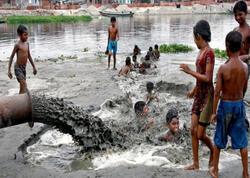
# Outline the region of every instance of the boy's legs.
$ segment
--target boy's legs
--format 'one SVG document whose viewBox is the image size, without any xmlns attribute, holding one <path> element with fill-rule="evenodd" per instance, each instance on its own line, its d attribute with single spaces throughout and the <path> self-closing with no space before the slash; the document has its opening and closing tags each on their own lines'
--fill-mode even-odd
<svg viewBox="0 0 250 178">
<path fill-rule="evenodd" d="M 193 164 L 184 168 L 186 170 L 190 170 L 199 169 L 199 162 L 198 155 L 199 141 L 197 136 L 198 128 L 198 116 L 196 114 L 192 114 L 191 119 L 191 128 L 190 128 L 192 140 L 192 144 L 193 158 Z"/>
<path fill-rule="evenodd" d="M 109 50 L 108 59 L 108 65 L 107 69 L 111 68 L 110 67 L 110 63 L 112 52 L 113 51 Z"/>
<path fill-rule="evenodd" d="M 215 145 L 214 146 L 214 152 L 213 159 L 214 169 L 210 170 L 209 172 L 213 178 L 217 178 L 218 176 L 218 166 L 220 153 L 220 149 Z"/>
<path fill-rule="evenodd" d="M 209 168 L 213 166 L 213 150 L 214 150 L 212 141 L 211 140 L 206 134 L 206 127 L 204 126 L 198 125 L 198 129 L 197 136 L 199 140 L 203 141 L 210 150 L 210 155 L 209 162 L 208 166 Z"/>
<path fill-rule="evenodd" d="M 26 93 L 27 89 L 27 87 L 26 80 L 22 79 L 20 79 L 19 82 L 20 83 L 20 87 L 19 94 L 21 94 Z"/>
<path fill-rule="evenodd" d="M 113 69 L 116 70 L 116 55 L 117 54 L 113 53 L 114 62 L 113 66 L 114 65 Z"/>
<path fill-rule="evenodd" d="M 243 170 L 243 178 L 248 178 L 249 177 L 248 172 L 248 148 L 246 147 L 241 149 L 240 150 L 242 160 Z"/>
</svg>

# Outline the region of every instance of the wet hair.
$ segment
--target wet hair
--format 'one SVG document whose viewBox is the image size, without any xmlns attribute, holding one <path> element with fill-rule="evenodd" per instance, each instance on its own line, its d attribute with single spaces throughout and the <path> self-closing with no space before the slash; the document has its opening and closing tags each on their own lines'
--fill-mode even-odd
<svg viewBox="0 0 250 178">
<path fill-rule="evenodd" d="M 111 22 L 116 22 L 116 18 L 115 17 L 111 17 Z"/>
<path fill-rule="evenodd" d="M 149 51 L 152 51 L 154 49 L 151 47 L 149 47 Z"/>
<path fill-rule="evenodd" d="M 236 31 L 232 31 L 228 33 L 226 37 L 226 45 L 229 49 L 231 52 L 235 52 L 240 51 L 242 43 L 242 36 L 240 32 Z"/>
<path fill-rule="evenodd" d="M 134 48 L 137 49 L 138 49 L 138 46 L 136 44 Z"/>
<path fill-rule="evenodd" d="M 135 103 L 134 108 L 136 114 L 138 115 L 142 113 L 143 111 L 144 106 L 145 108 L 146 103 L 143 101 L 139 101 Z"/>
<path fill-rule="evenodd" d="M 131 63 L 131 58 L 129 57 L 127 57 L 125 63 L 126 65 L 130 65 Z"/>
<path fill-rule="evenodd" d="M 198 39 L 198 34 L 200 34 L 200 35 L 205 41 L 210 42 L 211 40 L 211 34 L 210 27 L 209 23 L 205 20 L 200 20 L 200 22 L 199 20 L 193 28 L 193 32 L 196 39 Z"/>
<path fill-rule="evenodd" d="M 154 88 L 154 84 L 151 82 L 147 82 L 146 87 L 148 91 L 152 91 Z"/>
<path fill-rule="evenodd" d="M 243 1 L 239 1 L 234 5 L 233 12 L 236 13 L 236 11 L 241 11 L 245 13 L 249 12 L 247 10 L 247 4 Z"/>
<path fill-rule="evenodd" d="M 136 54 L 135 56 L 134 54 L 132 58 L 136 60 L 137 58 Z"/>
<path fill-rule="evenodd" d="M 172 122 L 171 121 L 174 119 L 172 118 L 177 118 L 178 120 L 178 112 L 175 108 L 171 108 L 167 113 L 166 117 L 166 121 L 168 124 Z"/>
<path fill-rule="evenodd" d="M 141 65 L 141 67 L 147 68 L 147 66 L 148 66 L 146 62 L 143 62 Z"/>
<path fill-rule="evenodd" d="M 158 49 L 158 45 L 157 44 L 153 47 L 156 49 Z"/>
<path fill-rule="evenodd" d="M 150 60 L 150 56 L 148 54 L 145 56 L 145 60 Z"/>
<path fill-rule="evenodd" d="M 26 30 L 27 32 L 27 28 L 23 25 L 19 25 L 17 29 L 17 33 L 18 35 L 22 35 Z"/>
</svg>

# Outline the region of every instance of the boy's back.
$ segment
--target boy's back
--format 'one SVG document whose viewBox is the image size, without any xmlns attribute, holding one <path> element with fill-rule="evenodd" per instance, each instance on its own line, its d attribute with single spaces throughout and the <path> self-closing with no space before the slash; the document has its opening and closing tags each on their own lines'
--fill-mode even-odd
<svg viewBox="0 0 250 178">
<path fill-rule="evenodd" d="M 245 64 L 238 58 L 236 59 L 230 59 L 229 62 L 221 66 L 219 73 L 220 76 L 221 74 L 222 84 L 222 93 L 221 98 L 224 100 L 228 100 L 233 101 L 238 100 L 243 98 L 243 93 L 246 82 L 248 78 L 248 72 L 246 64 Z"/>
</svg>

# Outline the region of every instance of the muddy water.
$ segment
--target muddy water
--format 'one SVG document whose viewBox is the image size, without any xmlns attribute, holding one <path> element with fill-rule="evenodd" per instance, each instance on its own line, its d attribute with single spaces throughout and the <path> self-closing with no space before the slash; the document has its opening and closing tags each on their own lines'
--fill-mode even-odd
<svg viewBox="0 0 250 178">
<path fill-rule="evenodd" d="M 99 111 L 92 113 L 102 119 L 106 126 L 115 133 L 120 132 L 125 140 L 121 148 L 114 147 L 103 152 L 96 152 L 92 154 L 92 160 L 85 159 L 84 153 L 78 154 L 81 149 L 73 142 L 74 136 L 65 135 L 54 130 L 45 133 L 41 137 L 35 144 L 28 147 L 26 156 L 30 163 L 42 166 L 49 169 L 67 170 L 71 170 L 95 168 L 97 169 L 122 165 L 140 164 L 156 166 L 177 167 L 182 167 L 192 159 L 189 132 L 184 132 L 183 138 L 180 143 L 166 144 L 157 142 L 157 136 L 168 130 L 165 126 L 165 115 L 168 109 L 175 107 L 179 109 L 180 115 L 180 123 L 182 129 L 184 122 L 189 128 L 190 122 L 190 112 L 192 101 L 185 99 L 186 92 L 193 86 L 194 79 L 185 75 L 178 70 L 178 65 L 183 62 L 193 65 L 197 51 L 184 54 L 162 54 L 160 60 L 157 64 L 158 68 L 151 73 L 145 76 L 131 72 L 135 80 L 119 77 L 117 77 L 116 73 L 110 72 L 110 80 L 118 85 L 122 92 L 121 96 L 107 98 L 100 107 Z M 224 48 L 224 39 L 227 33 L 237 25 L 232 16 L 224 15 L 187 15 L 183 16 L 149 16 L 129 18 L 118 18 L 118 24 L 120 31 L 120 37 L 118 53 L 118 66 L 123 65 L 125 57 L 131 52 L 134 44 L 138 44 L 144 53 L 148 48 L 156 43 L 160 44 L 165 43 L 183 43 L 195 47 L 192 37 L 192 27 L 199 19 L 207 19 L 210 23 L 212 30 L 212 47 Z M 97 58 L 103 61 L 103 68 L 105 68 L 106 60 L 105 56 L 100 55 L 100 52 L 104 51 L 106 46 L 107 34 L 106 30 L 110 20 L 105 18 L 103 19 L 95 19 L 91 22 L 87 23 L 67 24 L 56 24 L 37 25 L 29 26 L 30 34 L 31 52 L 33 57 L 43 59 L 54 58 L 61 55 L 68 56 L 78 55 L 79 63 L 90 63 L 89 59 Z M 139 133 L 135 132 L 136 126 L 134 122 L 133 106 L 136 101 L 142 100 L 146 92 L 145 85 L 147 81 L 153 81 L 156 86 L 156 90 L 159 94 L 160 102 L 158 103 L 153 102 L 149 108 L 155 120 L 155 123 L 150 132 Z M 0 27 L 1 32 L 0 35 L 0 60 L 6 60 L 11 52 L 14 43 L 17 39 L 15 33 L 16 27 L 3 24 Z M 58 84 L 58 90 L 55 90 L 54 95 L 58 96 L 62 89 L 70 93 L 70 99 L 77 100 L 79 90 L 71 92 L 72 87 L 66 87 L 60 88 Z M 209 153 L 208 149 L 202 145 L 200 153 L 201 158 L 202 169 L 207 167 L 206 163 Z M 60 118 L 52 116 L 40 119 L 49 123 L 49 118 L 61 122 Z M 60 68 L 60 63 L 55 63 L 57 71 L 64 73 L 65 68 Z M 51 99 L 52 112 L 59 112 L 52 109 L 58 100 Z M 230 158 L 234 159 L 238 159 L 238 155 L 230 151 Z M 208 134 L 212 136 L 214 128 L 209 126 Z M 216 69 L 223 61 L 216 60 Z M 90 51 L 83 53 L 82 49 L 88 47 Z M 84 78 L 90 78 L 91 73 L 80 77 Z M 66 120 L 72 117 L 66 112 Z M 73 126 L 69 119 L 67 125 Z M 59 102 L 58 110 L 62 110 Z M 64 127 L 69 131 L 73 128 Z M 44 73 L 43 78 L 49 78 Z M 49 94 L 50 89 L 44 91 Z M 98 79 L 92 78 L 93 82 Z M 65 62 L 64 67 L 67 66 L 67 62 Z M 89 93 L 96 96 L 96 93 Z M 75 82 L 73 77 L 71 82 Z M 104 85 L 101 80 L 100 85 Z"/>
</svg>

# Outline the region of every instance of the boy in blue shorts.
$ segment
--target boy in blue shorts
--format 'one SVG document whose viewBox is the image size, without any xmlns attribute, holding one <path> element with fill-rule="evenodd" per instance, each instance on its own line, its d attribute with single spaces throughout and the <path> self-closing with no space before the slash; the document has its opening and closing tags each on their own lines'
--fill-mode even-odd
<svg viewBox="0 0 250 178">
<path fill-rule="evenodd" d="M 111 17 L 111 25 L 108 29 L 108 52 L 109 50 L 108 57 L 108 67 L 107 69 L 111 68 L 110 67 L 110 61 L 112 53 L 112 49 L 113 51 L 114 65 L 113 69 L 116 70 L 116 59 L 117 47 L 117 43 L 119 39 L 119 32 L 117 27 L 116 26 L 116 19 L 115 17 Z"/>
<path fill-rule="evenodd" d="M 244 107 L 243 96 L 247 89 L 248 75 L 248 69 L 246 64 L 242 61 L 239 58 L 242 42 L 242 37 L 241 33 L 236 31 L 232 31 L 227 35 L 226 40 L 226 50 L 229 60 L 226 64 L 221 65 L 218 71 L 218 78 L 214 95 L 213 112 L 211 119 L 211 123 L 214 123 L 215 119 L 217 120 L 216 130 L 214 138 L 214 169 L 209 171 L 212 177 L 218 177 L 218 166 L 219 160 L 220 150 L 225 148 L 228 140 L 228 134 L 231 138 L 232 144 L 232 149 L 240 149 L 241 156 L 242 160 L 243 170 L 243 177 L 248 178 L 248 151 L 247 128 L 245 120 L 246 118 L 245 105 Z M 217 108 L 218 102 L 220 98 L 220 103 L 218 109 Z"/>
</svg>

